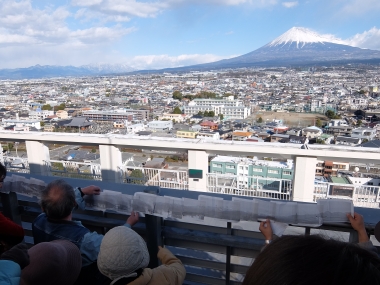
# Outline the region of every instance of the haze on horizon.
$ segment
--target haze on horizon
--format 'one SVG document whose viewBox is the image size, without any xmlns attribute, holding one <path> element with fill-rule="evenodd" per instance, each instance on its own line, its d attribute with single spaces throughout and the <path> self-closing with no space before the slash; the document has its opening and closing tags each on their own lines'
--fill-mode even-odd
<svg viewBox="0 0 380 285">
<path fill-rule="evenodd" d="M 330 36 L 357 47 L 380 50 L 380 27 L 376 27 L 380 10 L 380 0 L 314 0 L 300 1 L 256 0 L 63 0 L 52 1 L 42 0 L 0 0 L 0 69 L 26 67 L 38 64 L 43 65 L 70 65 L 77 66 L 91 64 L 124 64 L 136 69 L 152 69 L 182 66 L 209 62 L 232 57 L 250 52 L 270 42 L 294 26 L 310 28 L 320 34 Z"/>
</svg>

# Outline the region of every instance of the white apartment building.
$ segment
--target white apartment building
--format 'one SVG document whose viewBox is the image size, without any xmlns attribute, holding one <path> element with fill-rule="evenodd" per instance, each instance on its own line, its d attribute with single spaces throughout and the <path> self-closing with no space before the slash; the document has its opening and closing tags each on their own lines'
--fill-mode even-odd
<svg viewBox="0 0 380 285">
<path fill-rule="evenodd" d="M 184 108 L 184 113 L 187 115 L 192 115 L 200 113 L 198 112 L 213 111 L 217 117 L 219 114 L 223 114 L 224 118 L 233 119 L 244 119 L 248 117 L 251 113 L 251 109 L 244 107 L 243 102 L 239 100 L 233 100 L 233 96 L 231 96 L 226 99 L 196 99 L 191 102 L 186 106 Z"/>
<path fill-rule="evenodd" d="M 15 125 L 19 127 L 23 126 L 26 127 L 33 127 L 39 130 L 41 129 L 40 121 L 38 120 L 23 120 L 15 119 L 17 120 L 8 119 L 4 119 L 3 117 L 2 122 L 3 126 L 8 126 Z"/>
<path fill-rule="evenodd" d="M 163 115 L 159 117 L 159 120 L 173 120 L 180 123 L 181 121 L 182 123 L 185 119 L 184 118 L 185 116 L 181 114 L 176 114 L 164 113 Z"/>
<path fill-rule="evenodd" d="M 206 131 L 202 131 L 197 134 L 197 139 L 200 138 L 205 139 L 220 140 L 220 134 L 217 132 L 210 132 Z"/>
<path fill-rule="evenodd" d="M 36 111 L 29 111 L 29 119 L 32 120 L 42 120 L 48 117 L 48 116 L 52 116 L 54 115 L 54 111 L 42 110 L 38 110 Z"/>
<path fill-rule="evenodd" d="M 376 137 L 377 130 L 376 129 L 366 128 L 357 128 L 352 131 L 351 137 L 354 138 L 360 138 L 361 140 L 366 139 L 369 141 L 375 139 Z"/>
</svg>

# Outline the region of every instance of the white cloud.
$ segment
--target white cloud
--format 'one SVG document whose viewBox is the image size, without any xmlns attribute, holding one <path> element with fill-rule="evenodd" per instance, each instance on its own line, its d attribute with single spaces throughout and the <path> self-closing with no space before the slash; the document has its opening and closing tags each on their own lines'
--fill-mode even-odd
<svg viewBox="0 0 380 285">
<path fill-rule="evenodd" d="M 154 1 L 122 0 L 72 0 L 71 3 L 74 7 L 80 7 L 76 14 L 76 18 L 94 19 L 98 19 L 102 21 L 119 22 L 124 22 L 129 21 L 134 17 L 148 18 L 149 17 L 155 17 L 161 13 L 169 9 L 178 8 L 179 6 L 200 5 L 231 6 L 236 6 L 246 4 L 257 8 L 271 6 L 277 4 L 277 0 L 158 0 Z"/>
<path fill-rule="evenodd" d="M 102 20 L 111 21 L 121 21 L 119 22 L 129 21 L 133 17 L 140 17 L 145 18 L 150 17 L 154 17 L 169 6 L 166 3 L 161 1 L 149 2 L 139 2 L 135 0 L 98 0 L 94 1 L 88 0 L 72 0 L 71 3 L 74 6 L 83 8 L 78 11 L 76 17 L 84 17 L 89 19 L 94 18 L 98 18 Z"/>
<path fill-rule="evenodd" d="M 282 5 L 287 8 L 291 8 L 297 6 L 298 6 L 298 1 L 295 1 L 291 2 L 282 2 Z"/>
<path fill-rule="evenodd" d="M 165 54 L 163 55 L 155 55 L 135 56 L 128 62 L 126 64 L 134 68 L 139 70 L 144 69 L 160 69 L 165 68 L 178 67 L 192 65 L 206 63 L 217 61 L 223 59 L 234 57 L 235 56 L 221 56 L 210 54 L 185 54 L 177 56 L 170 56 Z"/>
<path fill-rule="evenodd" d="M 371 49 L 380 50 L 380 29 L 373 27 L 373 28 L 369 30 L 362 33 L 357 34 L 350 38 L 345 41 L 350 45 L 358 47 Z"/>
</svg>

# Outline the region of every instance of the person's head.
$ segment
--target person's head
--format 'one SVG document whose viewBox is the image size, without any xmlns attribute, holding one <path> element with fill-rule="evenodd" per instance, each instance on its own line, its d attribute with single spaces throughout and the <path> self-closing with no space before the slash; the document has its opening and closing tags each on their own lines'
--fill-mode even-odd
<svg viewBox="0 0 380 285">
<path fill-rule="evenodd" d="M 49 183 L 45 189 L 41 193 L 41 205 L 42 209 L 46 214 L 48 218 L 59 220 L 63 219 L 69 216 L 76 205 L 74 188 L 63 180 L 56 180 Z"/>
<path fill-rule="evenodd" d="M 262 251 L 248 270 L 242 285 L 260 285 L 283 284 L 304 285 L 321 284 L 328 285 L 343 284 L 347 285 L 366 284 L 380 284 L 380 259 L 374 254 L 353 244 L 332 240 L 328 240 L 318 236 L 283 236 L 270 244 Z"/>
<path fill-rule="evenodd" d="M 43 285 L 69 285 L 74 284 L 80 273 L 82 265 L 82 260 L 80 251 L 78 247 L 72 243 L 66 240 L 56 240 L 49 242 L 42 242 L 30 248 L 28 252 L 30 260 L 30 264 L 23 269 L 21 275 L 20 285 L 32 285 L 36 284 Z"/>
<path fill-rule="evenodd" d="M 115 281 L 125 277 L 132 277 L 137 274 L 134 274 L 137 270 L 142 269 L 147 267 L 150 259 L 146 244 L 142 237 L 133 230 L 125 226 L 120 226 L 114 228 L 107 232 L 102 241 L 97 261 L 99 271 L 110 279 Z"/>
<path fill-rule="evenodd" d="M 7 172 L 6 168 L 1 162 L 0 164 L 0 188 L 2 188 L 3 182 L 6 176 Z"/>
</svg>

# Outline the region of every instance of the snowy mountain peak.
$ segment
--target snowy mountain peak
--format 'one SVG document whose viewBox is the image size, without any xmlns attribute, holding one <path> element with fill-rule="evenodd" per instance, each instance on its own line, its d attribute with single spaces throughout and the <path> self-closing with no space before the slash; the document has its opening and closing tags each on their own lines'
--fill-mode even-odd
<svg viewBox="0 0 380 285">
<path fill-rule="evenodd" d="M 280 45 L 283 45 L 295 43 L 297 44 L 297 48 L 302 48 L 305 44 L 312 43 L 326 43 L 324 42 L 339 44 L 346 44 L 345 42 L 331 35 L 322 35 L 315 32 L 309 29 L 301 27 L 293 27 L 283 34 L 268 44 L 268 46 L 272 47 Z"/>
</svg>

